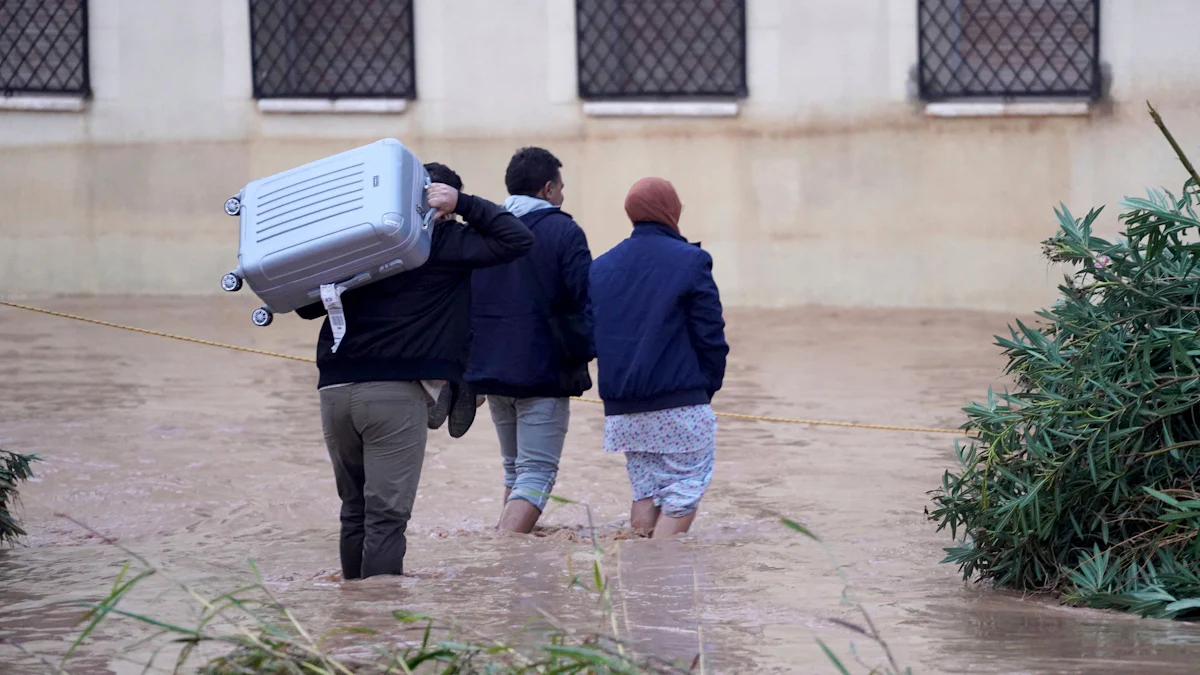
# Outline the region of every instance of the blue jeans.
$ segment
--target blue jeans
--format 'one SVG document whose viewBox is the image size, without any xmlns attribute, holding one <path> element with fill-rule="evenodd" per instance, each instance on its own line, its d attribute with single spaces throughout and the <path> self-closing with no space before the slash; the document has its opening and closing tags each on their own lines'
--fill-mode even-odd
<svg viewBox="0 0 1200 675">
<path fill-rule="evenodd" d="M 543 511 L 554 485 L 569 423 L 569 398 L 515 398 L 489 395 L 487 399 L 492 417 L 499 439 L 505 475 L 505 486 L 512 490 L 509 499 L 523 499 Z"/>
</svg>

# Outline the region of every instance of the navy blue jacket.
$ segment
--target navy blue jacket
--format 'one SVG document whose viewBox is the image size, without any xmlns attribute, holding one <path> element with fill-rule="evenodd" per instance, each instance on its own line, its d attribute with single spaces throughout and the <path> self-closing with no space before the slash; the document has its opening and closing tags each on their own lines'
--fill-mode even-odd
<svg viewBox="0 0 1200 675">
<path fill-rule="evenodd" d="M 519 219 L 534 233 L 534 246 L 525 258 L 505 265 L 477 270 L 472 274 L 472 343 L 466 378 L 476 393 L 522 398 L 572 396 L 583 392 L 563 390 L 561 360 L 557 358 L 551 328 L 538 303 L 545 303 L 555 314 L 570 313 L 582 315 L 585 333 L 591 334 L 591 312 L 588 289 L 588 277 L 592 258 L 584 232 L 570 215 L 556 208 L 546 208 L 525 214 Z"/>
<path fill-rule="evenodd" d="M 712 257 L 696 244 L 692 244 L 669 227 L 655 223 L 636 223 L 632 235 L 592 263 L 590 288 L 599 374 L 599 393 L 605 404 L 605 415 L 619 415 L 706 404 L 722 386 L 728 351 L 718 290 L 712 275 Z"/>
</svg>

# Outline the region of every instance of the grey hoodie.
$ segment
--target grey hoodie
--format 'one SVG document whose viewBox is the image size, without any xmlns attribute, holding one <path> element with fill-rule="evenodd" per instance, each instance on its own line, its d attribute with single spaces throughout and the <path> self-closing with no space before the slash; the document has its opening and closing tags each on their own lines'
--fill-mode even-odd
<svg viewBox="0 0 1200 675">
<path fill-rule="evenodd" d="M 554 208 L 550 202 L 539 198 L 523 195 L 511 195 L 505 201 L 503 205 L 506 210 L 516 217 L 520 218 L 529 213 L 535 211 L 548 208 Z"/>
</svg>

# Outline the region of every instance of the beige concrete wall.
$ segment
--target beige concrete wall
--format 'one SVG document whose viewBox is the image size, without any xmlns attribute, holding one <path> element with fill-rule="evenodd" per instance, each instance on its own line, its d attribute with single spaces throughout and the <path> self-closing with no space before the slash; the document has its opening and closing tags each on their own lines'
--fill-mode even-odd
<svg viewBox="0 0 1200 675">
<path fill-rule="evenodd" d="M 1111 97 L 1083 118 L 930 119 L 912 99 L 909 77 L 916 60 L 916 3 L 908 0 L 748 0 L 749 96 L 734 119 L 611 119 L 586 117 L 575 95 L 573 0 L 416 0 L 418 99 L 401 115 L 284 115 L 260 113 L 252 100 L 246 0 L 91 0 L 93 100 L 84 113 L 0 113 L 0 296 L 24 296 L 54 293 L 210 293 L 236 259 L 236 226 L 220 211 L 221 203 L 250 179 L 384 136 L 398 136 L 426 159 L 444 161 L 461 171 L 469 190 L 500 200 L 504 165 L 517 145 L 542 144 L 564 159 L 568 203 L 600 254 L 626 234 L 621 207 L 624 191 L 640 175 L 657 174 L 673 179 L 685 199 L 684 231 L 712 251 L 723 292 L 730 304 L 965 307 L 1025 311 L 1048 300 L 1058 276 L 1039 259 L 1039 242 L 1053 231 L 1053 208 L 1061 199 L 1077 212 L 1107 202 L 1106 228 L 1114 228 L 1119 197 L 1159 183 L 1177 189 L 1183 172 L 1144 114 L 1144 99 L 1152 98 L 1189 149 L 1199 143 L 1200 45 L 1192 36 L 1200 11 L 1194 0 L 1104 0 L 1102 59 L 1112 73 Z"/>
</svg>

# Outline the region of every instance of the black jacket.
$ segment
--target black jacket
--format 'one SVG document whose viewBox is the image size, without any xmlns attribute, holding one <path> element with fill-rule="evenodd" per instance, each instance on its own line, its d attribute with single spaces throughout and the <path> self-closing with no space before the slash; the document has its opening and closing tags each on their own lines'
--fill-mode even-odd
<svg viewBox="0 0 1200 675">
<path fill-rule="evenodd" d="M 432 237 L 430 258 L 423 266 L 344 293 L 341 297 L 348 329 L 336 353 L 331 352 L 333 336 L 327 319 L 322 326 L 317 346 L 317 363 L 320 374 L 318 387 L 354 382 L 438 380 L 462 380 L 468 354 L 471 328 L 471 272 L 475 269 L 509 263 L 531 250 L 534 240 L 527 226 L 500 206 L 478 197 L 460 193 L 456 210 L 467 222 L 444 221 L 436 225 Z M 327 314 L 321 302 L 296 310 L 303 319 L 314 319 Z"/>
</svg>

